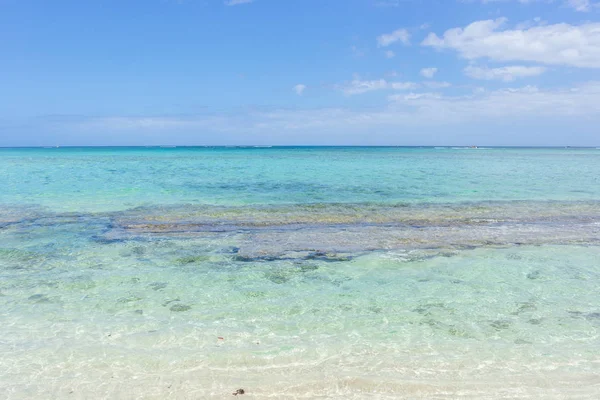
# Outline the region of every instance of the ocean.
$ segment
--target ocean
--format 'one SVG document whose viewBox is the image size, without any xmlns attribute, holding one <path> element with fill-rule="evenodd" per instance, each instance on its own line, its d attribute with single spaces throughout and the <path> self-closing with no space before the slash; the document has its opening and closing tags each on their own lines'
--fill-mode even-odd
<svg viewBox="0 0 600 400">
<path fill-rule="evenodd" d="M 0 148 L 0 397 L 10 399 L 222 399 L 243 388 L 242 398 L 311 399 L 597 399 L 600 393 L 600 150 L 587 148 L 339 147 L 135 147 L 127 148 Z"/>
</svg>

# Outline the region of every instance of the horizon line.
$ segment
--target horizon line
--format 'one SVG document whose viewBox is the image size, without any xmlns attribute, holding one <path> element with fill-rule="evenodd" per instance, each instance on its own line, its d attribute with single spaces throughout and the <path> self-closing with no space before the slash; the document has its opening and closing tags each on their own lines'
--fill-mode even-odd
<svg viewBox="0 0 600 400">
<path fill-rule="evenodd" d="M 342 144 L 336 145 L 241 145 L 178 145 L 162 144 L 160 145 L 61 145 L 13 146 L 0 146 L 0 149 L 49 149 L 72 148 L 161 148 L 165 149 L 182 148 L 295 148 L 302 147 L 307 148 L 311 147 L 324 148 L 339 148 L 343 147 L 368 148 L 434 148 L 438 147 L 445 148 L 451 148 L 455 147 L 480 149 L 489 148 L 569 148 L 592 149 L 600 149 L 600 144 L 596 145 L 494 145 L 472 145 L 456 144 L 418 145 L 346 145 Z"/>
</svg>

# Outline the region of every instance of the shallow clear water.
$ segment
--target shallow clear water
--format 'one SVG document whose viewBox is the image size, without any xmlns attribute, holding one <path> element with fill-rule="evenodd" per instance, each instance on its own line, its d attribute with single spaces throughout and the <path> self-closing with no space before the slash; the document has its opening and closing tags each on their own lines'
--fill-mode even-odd
<svg viewBox="0 0 600 400">
<path fill-rule="evenodd" d="M 190 148 L 62 149 L 0 149 L 0 385 L 7 398 L 224 398 L 240 387 L 248 398 L 470 398 L 593 399 L 600 393 L 600 245 L 600 151 L 593 149 L 241 148 Z"/>
</svg>

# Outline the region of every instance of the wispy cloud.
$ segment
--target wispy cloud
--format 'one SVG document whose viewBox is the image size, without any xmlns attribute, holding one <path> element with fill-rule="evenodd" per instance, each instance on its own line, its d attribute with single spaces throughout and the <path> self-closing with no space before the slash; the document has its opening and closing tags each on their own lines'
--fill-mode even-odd
<svg viewBox="0 0 600 400">
<path fill-rule="evenodd" d="M 421 69 L 420 74 L 422 76 L 429 79 L 433 78 L 436 73 L 437 73 L 438 69 L 439 68 L 432 67 L 428 67 L 430 68 L 425 68 Z"/>
<path fill-rule="evenodd" d="M 464 69 L 465 74 L 471 78 L 483 80 L 501 80 L 507 82 L 511 82 L 518 78 L 532 77 L 540 75 L 547 70 L 543 67 L 509 66 L 494 68 L 469 66 Z"/>
<path fill-rule="evenodd" d="M 590 11 L 592 7 L 598 6 L 598 4 L 594 3 L 590 0 L 563 0 L 561 4 L 580 12 L 586 12 Z M 489 4 L 505 2 L 517 2 L 521 4 L 544 3 L 553 3 L 553 0 L 461 0 L 464 2 L 477 2 L 485 4 Z"/>
<path fill-rule="evenodd" d="M 294 86 L 293 89 L 296 93 L 296 94 L 301 95 L 303 94 L 307 87 L 306 85 L 302 84 L 298 84 Z"/>
<path fill-rule="evenodd" d="M 375 2 L 375 6 L 380 7 L 399 7 L 400 5 L 400 0 L 381 0 Z"/>
<path fill-rule="evenodd" d="M 435 81 L 424 81 L 426 82 L 422 82 L 422 85 L 428 88 L 435 89 L 439 89 L 448 88 L 452 86 L 452 84 L 448 82 L 442 81 L 441 82 Z"/>
<path fill-rule="evenodd" d="M 391 89 L 398 90 L 407 90 L 414 89 L 418 87 L 418 84 L 413 82 L 389 82 L 388 84 Z"/>
<path fill-rule="evenodd" d="M 395 31 L 388 34 L 383 34 L 377 37 L 377 42 L 379 47 L 386 47 L 394 43 L 399 41 L 405 45 L 410 45 L 410 33 L 405 29 L 399 29 Z"/>
<path fill-rule="evenodd" d="M 390 59 L 395 57 L 395 53 L 393 51 L 389 50 L 385 52 L 385 57 Z"/>
<path fill-rule="evenodd" d="M 479 3 L 488 4 L 504 2 L 517 2 L 523 4 L 529 4 L 539 2 L 543 2 L 550 3 L 554 0 L 462 0 L 462 2 L 467 3 Z"/>
<path fill-rule="evenodd" d="M 227 0 L 223 3 L 227 6 L 234 6 L 238 5 L 247 4 L 254 2 L 254 0 Z"/>
<path fill-rule="evenodd" d="M 360 94 L 372 91 L 388 89 L 399 90 L 407 90 L 416 88 L 418 85 L 412 82 L 389 82 L 385 79 L 373 80 L 365 80 L 355 79 L 350 82 L 341 86 L 340 88 L 345 95 L 353 95 Z"/>
<path fill-rule="evenodd" d="M 341 89 L 343 93 L 347 95 L 351 95 L 360 94 L 376 90 L 381 90 L 387 88 L 387 81 L 383 79 L 375 80 L 371 80 L 367 81 L 355 79 L 348 84 L 342 86 Z"/>
<path fill-rule="evenodd" d="M 590 0 L 567 0 L 567 4 L 571 7 L 577 11 L 583 12 L 587 12 L 591 10 L 592 4 Z"/>
</svg>

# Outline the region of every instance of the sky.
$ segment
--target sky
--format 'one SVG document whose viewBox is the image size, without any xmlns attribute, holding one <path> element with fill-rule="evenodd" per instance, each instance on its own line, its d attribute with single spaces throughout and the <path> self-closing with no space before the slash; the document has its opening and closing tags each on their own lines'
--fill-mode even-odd
<svg viewBox="0 0 600 400">
<path fill-rule="evenodd" d="M 499 145 L 600 146 L 600 0 L 112 0 L 64 1 L 0 0 L 0 146 L 137 145 Z"/>
</svg>

